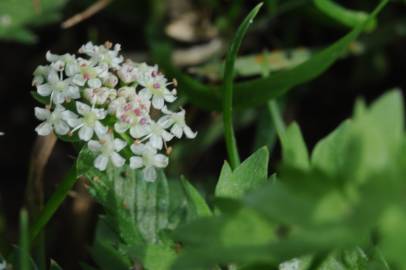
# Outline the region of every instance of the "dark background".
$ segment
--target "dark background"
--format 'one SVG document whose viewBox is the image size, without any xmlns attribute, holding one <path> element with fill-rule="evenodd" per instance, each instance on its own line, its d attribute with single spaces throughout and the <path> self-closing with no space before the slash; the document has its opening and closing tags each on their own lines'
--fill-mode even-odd
<svg viewBox="0 0 406 270">
<path fill-rule="evenodd" d="M 150 30 L 148 23 L 151 18 L 149 14 L 154 1 L 141 1 L 121 0 L 112 2 L 108 7 L 89 19 L 67 30 L 61 30 L 59 21 L 39 27 L 32 28 L 39 37 L 37 44 L 24 44 L 13 41 L 0 40 L 0 130 L 6 133 L 0 140 L 0 169 L 1 173 L 0 190 L 0 234 L 5 236 L 1 243 L 3 251 L 9 247 L 4 241 L 15 243 L 18 236 L 18 213 L 24 202 L 25 190 L 32 147 L 36 137 L 34 129 L 38 123 L 33 114 L 33 109 L 37 104 L 30 94 L 32 74 L 36 66 L 45 63 L 45 54 L 48 49 L 55 53 L 75 52 L 79 47 L 90 39 L 99 43 L 108 40 L 122 44 L 124 53 L 137 55 L 142 59 L 148 59 L 148 44 L 146 36 Z M 351 114 L 352 107 L 357 97 L 364 97 L 368 102 L 392 87 L 406 88 L 406 15 L 406 2 L 392 1 L 381 14 L 376 31 L 364 35 L 359 39 L 367 47 L 363 55 L 347 57 L 339 61 L 323 75 L 313 81 L 295 88 L 284 99 L 283 114 L 287 123 L 295 119 L 300 125 L 309 148 Z M 297 47 L 326 47 L 349 30 L 339 25 L 316 10 L 309 1 L 292 1 L 284 0 L 279 3 L 298 3 L 297 7 L 280 12 L 272 9 L 272 1 L 267 1 L 244 43 L 240 54 L 257 53 L 266 49 L 270 50 Z M 67 269 L 75 269 L 78 260 L 87 260 L 86 249 L 92 238 L 92 230 L 98 210 L 78 184 L 78 197 L 69 197 L 47 228 L 48 253 Z M 194 153 L 190 150 L 174 163 L 183 165 L 169 168 L 170 176 L 185 174 L 205 191 L 209 193 L 226 156 L 224 143 L 221 136 L 202 152 Z M 256 1 L 218 1 L 185 1 L 206 20 L 214 24 L 221 19 L 228 21 L 227 26 L 220 27 L 217 36 L 227 39 L 232 35 L 245 14 L 255 5 Z M 45 196 L 50 195 L 73 162 L 75 152 L 69 144 L 58 141 L 47 166 L 44 181 Z M 243 158 L 252 152 L 257 123 L 255 119 L 247 124 L 238 128 L 237 137 Z M 186 107 L 192 114 L 189 124 L 198 131 L 207 127 L 218 115 L 200 110 L 191 104 Z M 62 18 L 66 19 L 87 7 L 93 2 L 72 0 L 62 10 Z M 370 11 L 378 1 L 336 1 L 351 8 Z M 188 42 L 172 40 L 176 47 L 183 48 L 207 43 L 210 38 L 202 38 Z M 270 164 L 273 169 L 277 167 L 279 156 L 277 144 Z M 169 9 L 164 11 L 163 24 L 171 20 Z M 163 28 L 157 25 L 155 31 L 165 38 Z M 255 113 L 262 112 L 265 108 L 256 108 Z M 240 117 L 244 112 L 237 112 L 235 118 Z"/>
</svg>

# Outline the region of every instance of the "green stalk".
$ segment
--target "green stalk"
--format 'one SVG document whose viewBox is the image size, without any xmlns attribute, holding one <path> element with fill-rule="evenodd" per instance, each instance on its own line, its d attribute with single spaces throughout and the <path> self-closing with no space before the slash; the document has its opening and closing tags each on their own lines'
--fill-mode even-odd
<svg viewBox="0 0 406 270">
<path fill-rule="evenodd" d="M 20 235 L 19 246 L 20 250 L 19 257 L 19 269 L 22 270 L 29 270 L 30 259 L 29 252 L 29 242 L 28 221 L 28 216 L 27 212 L 24 208 L 20 213 Z"/>
<path fill-rule="evenodd" d="M 234 169 L 240 164 L 240 159 L 234 132 L 233 125 L 232 113 L 233 109 L 233 82 L 235 70 L 234 71 L 235 62 L 242 40 L 246 33 L 250 25 L 257 14 L 263 3 L 260 3 L 250 12 L 239 27 L 229 49 L 226 57 L 224 74 L 223 97 L 223 113 L 224 129 L 226 146 L 231 168 Z"/>
<path fill-rule="evenodd" d="M 280 141 L 284 140 L 283 139 L 286 128 L 281 115 L 280 110 L 280 109 L 276 100 L 274 99 L 271 100 L 267 102 L 269 103 L 267 105 L 271 115 L 272 121 L 274 125 L 275 129 Z"/>
<path fill-rule="evenodd" d="M 60 206 L 66 197 L 69 191 L 73 186 L 77 179 L 76 174 L 75 164 L 69 171 L 65 178 L 59 185 L 56 190 L 46 204 L 36 221 L 30 229 L 30 235 L 29 233 L 31 244 L 35 240 L 38 235 L 49 221 L 56 211 Z"/>
</svg>

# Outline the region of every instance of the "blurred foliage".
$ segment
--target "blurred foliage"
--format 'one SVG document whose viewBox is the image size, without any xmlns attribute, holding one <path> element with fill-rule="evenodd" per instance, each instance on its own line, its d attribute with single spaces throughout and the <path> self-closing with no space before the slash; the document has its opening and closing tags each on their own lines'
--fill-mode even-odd
<svg viewBox="0 0 406 270">
<path fill-rule="evenodd" d="M 25 43 L 32 43 L 37 41 L 37 36 L 32 32 L 31 28 L 59 20 L 61 17 L 59 12 L 67 0 L 2 0 L 0 3 L 0 39 L 13 40 Z"/>
</svg>

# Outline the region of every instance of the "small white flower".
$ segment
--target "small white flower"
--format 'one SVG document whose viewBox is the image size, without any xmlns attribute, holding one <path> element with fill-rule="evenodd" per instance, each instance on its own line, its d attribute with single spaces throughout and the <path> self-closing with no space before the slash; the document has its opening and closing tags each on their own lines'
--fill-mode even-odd
<svg viewBox="0 0 406 270">
<path fill-rule="evenodd" d="M 79 86 L 86 86 L 86 85 L 90 88 L 98 88 L 102 86 L 102 79 L 106 78 L 108 75 L 108 69 L 107 65 L 96 65 L 87 60 L 79 58 L 78 60 L 79 62 L 79 72 L 72 77 L 72 82 Z"/>
<path fill-rule="evenodd" d="M 125 159 L 118 153 L 126 146 L 126 142 L 122 140 L 113 138 L 112 133 L 107 133 L 99 137 L 99 141 L 93 140 L 88 141 L 88 146 L 91 151 L 99 154 L 94 161 L 94 166 L 101 171 L 105 171 L 110 160 L 115 167 L 122 167 L 125 163 Z"/>
<path fill-rule="evenodd" d="M 84 89 L 84 96 L 87 100 L 93 104 L 103 105 L 109 101 L 110 100 L 114 100 L 117 95 L 116 90 L 114 89 L 109 88 L 105 87 L 100 87 L 102 88 L 97 88 L 91 89 L 93 88 L 88 88 Z"/>
<path fill-rule="evenodd" d="M 153 147 L 160 150 L 169 141 L 173 139 L 173 135 L 166 130 L 162 124 L 163 123 L 155 122 L 151 120 L 147 125 L 139 127 L 141 126 L 139 125 L 135 126 L 134 131 L 133 133 L 129 132 L 133 138 L 138 139 L 142 138 L 142 141 L 149 140 L 149 144 Z"/>
<path fill-rule="evenodd" d="M 50 63 L 51 61 L 51 67 L 52 67 L 57 71 L 65 71 L 66 76 L 72 76 L 80 71 L 79 66 L 79 64 L 75 56 L 70 54 L 59 55 L 53 54 L 49 51 L 46 54 L 46 58 Z"/>
<path fill-rule="evenodd" d="M 168 163 L 168 157 L 162 154 L 158 154 L 156 149 L 147 144 L 131 144 L 131 150 L 136 155 L 130 158 L 130 167 L 133 169 L 145 168 L 143 170 L 144 179 L 147 181 L 153 181 L 157 178 L 156 168 L 163 168 L 167 167 Z"/>
<path fill-rule="evenodd" d="M 152 99 L 152 106 L 159 110 L 163 108 L 166 102 L 172 102 L 176 100 L 176 91 L 175 89 L 171 91 L 166 87 L 172 83 L 167 83 L 167 79 L 163 75 L 159 73 L 157 66 L 152 67 L 142 64 L 138 70 L 138 83 L 144 87 L 139 93 L 139 95 L 146 99 Z"/>
<path fill-rule="evenodd" d="M 50 70 L 47 79 L 47 83 L 41 85 L 37 85 L 37 91 L 39 95 L 44 96 L 50 96 L 51 102 L 57 104 L 61 104 L 66 101 L 72 99 L 76 99 L 80 98 L 80 94 L 78 86 L 71 85 L 69 78 L 64 80 L 60 78 L 55 70 Z"/>
<path fill-rule="evenodd" d="M 50 68 L 49 66 L 45 66 L 39 65 L 35 70 L 33 74 L 34 76 L 34 80 L 33 78 L 32 84 L 33 86 L 37 86 L 44 83 L 49 73 Z"/>
<path fill-rule="evenodd" d="M 105 64 L 109 67 L 114 69 L 118 69 L 123 61 L 123 57 L 119 53 L 121 49 L 121 44 L 115 44 L 113 50 L 109 48 L 113 45 L 106 42 L 106 45 L 102 45 L 98 46 L 92 44 L 92 42 L 88 42 L 88 43 L 82 46 L 79 50 L 79 52 L 85 54 L 89 56 L 92 63 L 99 64 Z"/>
<path fill-rule="evenodd" d="M 185 118 L 185 110 L 181 109 L 181 111 L 177 112 L 173 112 L 169 111 L 166 107 L 162 110 L 166 115 L 160 118 L 158 122 L 162 126 L 167 129 L 167 128 L 171 127 L 170 132 L 178 138 L 181 138 L 184 133 L 187 138 L 191 139 L 195 138 L 197 134 L 197 132 L 193 132 L 190 127 L 186 125 Z"/>
<path fill-rule="evenodd" d="M 35 110 L 35 114 L 38 119 L 44 121 L 44 122 L 37 126 L 35 130 L 39 135 L 44 136 L 49 135 L 54 129 L 56 134 L 60 135 L 64 135 L 68 134 L 69 130 L 69 126 L 66 122 L 70 119 L 76 119 L 77 116 L 72 112 L 67 110 L 62 106 L 58 105 L 52 113 L 49 109 L 47 109 L 36 107 Z"/>
<path fill-rule="evenodd" d="M 137 80 L 137 76 L 138 72 L 136 67 L 135 66 L 132 62 L 125 62 L 118 71 L 117 74 L 122 81 L 127 84 L 134 82 Z"/>
<path fill-rule="evenodd" d="M 130 129 L 130 133 L 133 137 L 139 134 L 139 129 L 145 128 L 148 124 L 150 120 L 149 112 L 143 103 L 138 103 L 136 99 L 131 102 L 125 103 L 118 107 L 116 111 L 116 116 L 118 121 L 114 125 L 115 130 L 119 133 L 123 133 Z"/>
<path fill-rule="evenodd" d="M 103 80 L 103 85 L 109 88 L 113 88 L 117 85 L 119 81 L 117 77 L 113 74 L 112 73 L 108 73 L 104 79 Z"/>
<path fill-rule="evenodd" d="M 106 133 L 108 129 L 107 127 L 104 127 L 100 121 L 105 118 L 107 113 L 104 109 L 100 109 L 92 107 L 84 103 L 80 102 L 76 102 L 76 107 L 77 111 L 82 117 L 78 119 L 73 119 L 67 120 L 70 126 L 74 127 L 73 131 L 79 130 L 78 134 L 80 139 L 85 141 L 89 141 L 93 136 L 95 131 L 99 137 Z"/>
</svg>

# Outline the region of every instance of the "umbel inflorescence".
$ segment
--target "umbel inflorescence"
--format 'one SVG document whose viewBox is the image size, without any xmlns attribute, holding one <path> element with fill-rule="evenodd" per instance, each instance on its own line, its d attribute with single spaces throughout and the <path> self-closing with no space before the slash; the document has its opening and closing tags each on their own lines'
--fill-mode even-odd
<svg viewBox="0 0 406 270">
<path fill-rule="evenodd" d="M 185 124 L 185 112 L 182 108 L 179 112 L 170 111 L 166 105 L 173 102 L 177 99 L 176 82 L 169 82 L 156 66 L 150 66 L 144 63 L 135 63 L 130 60 L 125 61 L 120 52 L 120 45 L 107 42 L 103 45 L 97 46 L 89 42 L 79 49 L 80 57 L 71 54 L 57 55 L 47 52 L 46 57 L 49 64 L 44 66 L 39 66 L 34 73 L 33 85 L 39 95 L 46 98 L 48 104 L 45 108 L 35 107 L 35 116 L 43 122 L 36 127 L 36 133 L 44 136 L 53 132 L 61 136 L 76 136 L 80 140 L 86 142 L 89 149 L 96 154 L 94 165 L 97 169 L 104 171 L 110 163 L 116 167 L 122 167 L 127 161 L 132 169 L 142 169 L 146 180 L 153 181 L 156 177 L 156 168 L 165 168 L 168 164 L 168 158 L 162 150 L 168 149 L 166 143 L 170 141 L 175 137 L 180 138 L 184 135 L 188 138 L 193 138 L 197 135 Z M 128 160 L 120 153 L 126 148 L 130 149 L 132 153 Z"/>
</svg>

